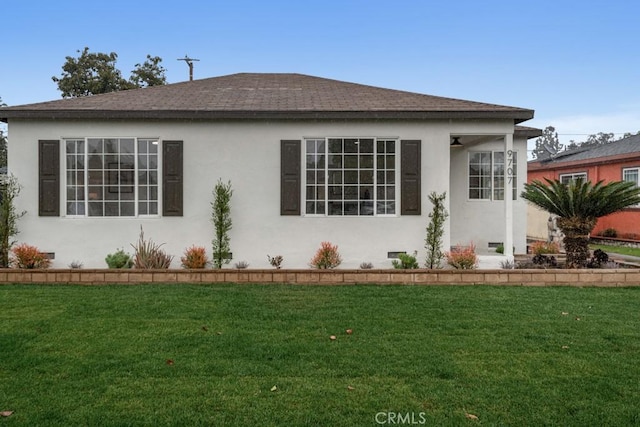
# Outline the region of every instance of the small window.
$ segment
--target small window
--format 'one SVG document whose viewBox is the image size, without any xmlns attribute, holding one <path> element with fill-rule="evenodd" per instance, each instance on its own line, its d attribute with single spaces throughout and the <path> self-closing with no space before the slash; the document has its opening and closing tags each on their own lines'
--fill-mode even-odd
<svg viewBox="0 0 640 427">
<path fill-rule="evenodd" d="M 567 184 L 573 181 L 582 180 L 583 182 L 587 180 L 587 173 L 585 172 L 579 172 L 577 173 L 560 174 L 560 182 L 564 184 Z"/>
<path fill-rule="evenodd" d="M 624 168 L 623 171 L 623 181 L 633 182 L 637 185 L 635 186 L 640 186 L 640 168 Z M 640 207 L 640 203 L 639 205 L 635 205 L 635 207 Z"/>
</svg>

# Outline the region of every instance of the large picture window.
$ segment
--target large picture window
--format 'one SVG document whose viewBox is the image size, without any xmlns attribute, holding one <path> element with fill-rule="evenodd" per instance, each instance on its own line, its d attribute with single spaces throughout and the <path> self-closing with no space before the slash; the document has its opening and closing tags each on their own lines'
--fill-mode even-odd
<svg viewBox="0 0 640 427">
<path fill-rule="evenodd" d="M 72 216 L 109 217 L 133 217 L 141 215 L 158 215 L 158 139 L 140 138 L 84 138 L 84 139 L 65 139 L 66 165 L 66 214 Z"/>
<path fill-rule="evenodd" d="M 504 200 L 505 188 L 505 182 L 512 181 L 512 199 L 517 200 L 517 153 L 512 150 L 505 160 L 505 152 L 501 151 L 469 152 L 469 180 L 468 195 L 470 200 Z"/>
<path fill-rule="evenodd" d="M 305 214 L 310 215 L 353 216 L 396 215 L 396 157 L 397 141 L 393 139 L 371 138 L 315 138 L 305 140 L 306 179 L 305 188 Z"/>
</svg>

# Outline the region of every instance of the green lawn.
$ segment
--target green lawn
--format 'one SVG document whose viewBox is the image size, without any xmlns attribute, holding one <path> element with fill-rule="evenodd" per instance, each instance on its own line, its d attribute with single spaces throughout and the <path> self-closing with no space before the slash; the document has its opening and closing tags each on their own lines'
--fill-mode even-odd
<svg viewBox="0 0 640 427">
<path fill-rule="evenodd" d="M 14 411 L 9 417 L 0 417 L 0 426 L 76 425 L 105 426 L 231 425 L 236 426 L 367 426 L 399 424 L 428 425 L 505 425 L 620 426 L 640 424 L 640 288 L 593 288 L 350 286 L 342 287 L 229 285 L 206 286 L 0 286 L 0 411 Z"/>
<path fill-rule="evenodd" d="M 591 250 L 600 249 L 608 253 L 615 253 L 625 255 L 629 255 L 633 256 L 640 257 L 640 248 L 622 246 L 610 245 L 590 244 L 589 246 Z"/>
</svg>

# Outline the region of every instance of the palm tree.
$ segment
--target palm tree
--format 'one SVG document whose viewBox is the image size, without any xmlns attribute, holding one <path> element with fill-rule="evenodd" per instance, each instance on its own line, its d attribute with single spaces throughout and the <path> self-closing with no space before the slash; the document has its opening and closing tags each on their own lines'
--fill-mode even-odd
<svg viewBox="0 0 640 427">
<path fill-rule="evenodd" d="M 572 268 L 580 268 L 586 265 L 589 253 L 588 245 L 589 241 L 589 236 L 599 218 L 621 210 L 632 205 L 640 204 L 640 188 L 632 182 L 615 181 L 606 184 L 602 180 L 593 185 L 590 181 L 585 182 L 581 179 L 571 181 L 567 184 L 545 178 L 546 184 L 537 180 L 524 184 L 524 190 L 521 195 L 522 198 L 558 217 L 556 221 L 559 228 L 564 234 L 564 244 L 567 257 L 567 267 Z"/>
</svg>

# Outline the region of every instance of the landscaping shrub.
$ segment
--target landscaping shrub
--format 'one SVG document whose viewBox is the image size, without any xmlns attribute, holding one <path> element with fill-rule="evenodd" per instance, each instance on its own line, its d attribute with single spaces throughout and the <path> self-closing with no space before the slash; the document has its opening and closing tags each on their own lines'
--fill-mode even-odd
<svg viewBox="0 0 640 427">
<path fill-rule="evenodd" d="M 371 262 L 362 262 L 359 267 L 361 268 L 359 269 L 373 269 L 374 266 L 373 265 Z"/>
<path fill-rule="evenodd" d="M 231 210 L 230 201 L 233 193 L 230 180 L 226 185 L 219 179 L 213 190 L 214 199 L 211 203 L 212 211 L 211 219 L 214 225 L 214 239 L 212 240 L 213 256 L 213 267 L 219 269 L 224 264 L 228 264 L 231 260 L 229 232 L 232 228 Z"/>
<path fill-rule="evenodd" d="M 425 241 L 426 257 L 425 264 L 426 268 L 432 269 L 441 267 L 441 262 L 444 256 L 442 249 L 442 240 L 444 233 L 444 224 L 449 215 L 445 208 L 444 203 L 446 196 L 446 192 L 439 195 L 435 192 L 429 193 L 429 199 L 433 205 L 433 209 L 429 214 L 430 221 L 427 228 L 427 235 Z"/>
<path fill-rule="evenodd" d="M 608 254 L 600 249 L 595 249 L 590 260 L 588 261 L 587 266 L 589 268 L 602 268 L 608 264 L 609 258 Z"/>
<path fill-rule="evenodd" d="M 240 261 L 236 263 L 235 262 L 234 267 L 237 269 L 245 269 L 249 267 L 249 263 L 245 261 Z"/>
<path fill-rule="evenodd" d="M 168 269 L 174 256 L 167 255 L 164 250 L 160 249 L 163 244 L 158 245 L 151 240 L 145 240 L 142 226 L 139 239 L 136 245 L 131 244 L 135 251 L 133 262 L 135 268 L 142 269 Z"/>
<path fill-rule="evenodd" d="M 309 263 L 311 267 L 319 269 L 332 269 L 337 267 L 342 263 L 342 259 L 338 251 L 338 245 L 333 245 L 329 242 L 322 242 L 320 247 L 317 251 L 315 255 Z"/>
<path fill-rule="evenodd" d="M 50 259 L 36 247 L 24 243 L 13 247 L 11 251 L 13 255 L 12 262 L 11 263 L 13 267 L 23 269 L 44 269 L 50 267 Z"/>
<path fill-rule="evenodd" d="M 544 254 L 540 253 L 535 255 L 532 259 L 533 264 L 545 268 L 557 268 L 558 264 L 556 258 L 552 255 Z"/>
<path fill-rule="evenodd" d="M 209 261 L 204 247 L 194 245 L 189 248 L 185 249 L 184 255 L 181 258 L 181 264 L 183 268 L 188 269 L 201 269 L 205 268 Z"/>
<path fill-rule="evenodd" d="M 4 268 L 9 267 L 10 261 L 10 251 L 15 242 L 14 237 L 19 233 L 16 221 L 26 214 L 27 211 L 17 212 L 15 206 L 15 200 L 18 196 L 22 188 L 19 184 L 16 177 L 12 175 L 7 176 L 5 174 L 0 181 L 0 267 Z"/>
<path fill-rule="evenodd" d="M 560 253 L 560 249 L 557 242 L 552 242 L 538 241 L 531 244 L 530 249 L 531 247 L 531 253 L 535 255 L 552 254 L 556 254 Z"/>
<path fill-rule="evenodd" d="M 271 266 L 277 269 L 280 269 L 283 261 L 283 256 L 279 255 L 272 257 L 269 255 L 267 255 L 268 260 Z"/>
<path fill-rule="evenodd" d="M 106 256 L 105 261 L 110 269 L 116 269 L 131 268 L 133 265 L 133 261 L 130 255 L 122 249 L 118 249 L 115 253 L 109 254 Z"/>
<path fill-rule="evenodd" d="M 398 254 L 398 260 L 392 260 L 392 264 L 395 269 L 415 269 L 419 268 L 417 260 L 417 252 L 413 252 L 415 254 L 411 255 L 404 253 Z"/>
<path fill-rule="evenodd" d="M 616 229 L 612 228 L 607 228 L 601 232 L 601 236 L 605 237 L 616 238 L 618 237 L 618 234 Z"/>
<path fill-rule="evenodd" d="M 445 254 L 448 264 L 456 269 L 476 269 L 478 265 L 478 258 L 476 254 L 476 249 L 475 244 L 471 243 L 465 246 L 457 245 L 449 252 Z"/>
</svg>

